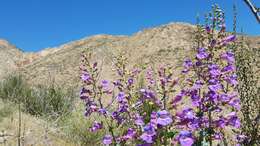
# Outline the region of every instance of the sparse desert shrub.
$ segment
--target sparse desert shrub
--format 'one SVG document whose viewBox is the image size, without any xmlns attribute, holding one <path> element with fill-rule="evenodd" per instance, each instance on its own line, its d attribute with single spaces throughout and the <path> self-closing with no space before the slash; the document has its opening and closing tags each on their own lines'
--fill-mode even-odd
<svg viewBox="0 0 260 146">
<path fill-rule="evenodd" d="M 97 145 L 101 145 L 101 141 L 104 133 L 102 130 L 95 133 L 91 132 L 88 128 L 90 128 L 93 121 L 98 120 L 103 117 L 99 117 L 87 118 L 83 116 L 82 115 L 82 110 L 84 110 L 84 106 L 81 102 L 81 104 L 77 104 L 77 108 L 76 108 L 69 114 L 65 116 L 60 119 L 58 124 L 59 128 L 63 131 L 65 135 L 64 136 L 74 143 L 78 145 L 86 146 Z"/>
<path fill-rule="evenodd" d="M 163 145 L 199 146 L 206 145 L 234 145 L 240 142 L 239 136 L 240 121 L 237 112 L 240 108 L 240 101 L 237 95 L 237 77 L 235 73 L 235 62 L 234 53 L 228 48 L 236 41 L 236 36 L 226 33 L 224 14 L 218 6 L 214 6 L 212 11 L 209 15 L 209 19 L 204 26 L 198 25 L 198 37 L 195 57 L 184 61 L 184 67 L 183 74 L 185 77 L 180 93 L 174 96 L 175 88 L 180 78 L 175 78 L 173 74 L 173 68 L 169 65 L 161 65 L 159 69 L 154 69 L 149 67 L 144 70 L 136 67 L 130 69 L 127 65 L 127 58 L 123 55 L 115 56 L 114 67 L 117 77 L 112 80 L 100 80 L 100 72 L 101 68 L 97 62 L 91 63 L 92 54 L 88 51 L 82 53 L 81 77 L 83 84 L 80 97 L 84 102 L 86 106 L 85 115 L 88 119 L 99 116 L 103 117 L 92 122 L 92 127 L 88 130 L 94 132 L 105 131 L 102 141 L 104 145 L 135 145 L 140 146 Z M 144 73 L 146 78 L 141 78 Z M 141 84 L 139 81 L 140 77 L 142 80 Z M 185 103 L 184 108 L 181 103 Z"/>
<path fill-rule="evenodd" d="M 56 118 L 63 114 L 70 112 L 72 109 L 74 104 L 74 100 L 76 96 L 74 91 L 71 89 L 64 89 L 60 87 L 56 87 L 52 85 L 48 86 L 43 86 L 43 85 L 32 87 L 31 87 L 23 80 L 22 76 L 18 75 L 12 75 L 7 78 L 2 82 L 0 92 L 0 97 L 1 99 L 10 101 L 15 103 L 22 104 L 22 110 L 32 115 L 39 116 L 46 116 L 54 118 Z"/>
<path fill-rule="evenodd" d="M 7 77 L 1 82 L 0 97 L 3 100 L 8 100 L 13 102 L 18 103 L 22 100 L 23 96 L 25 93 L 26 92 L 30 92 L 30 90 L 27 84 L 23 80 L 21 75 L 11 75 Z"/>
<path fill-rule="evenodd" d="M 241 100 L 242 112 L 243 117 L 242 120 L 242 134 L 246 136 L 248 137 L 243 141 L 243 145 L 248 146 L 253 146 L 260 145 L 260 103 L 260 98 L 259 77 L 257 71 L 257 58 L 259 53 L 256 49 L 252 49 L 247 47 L 244 42 L 242 42 L 238 45 L 238 49 L 236 51 L 236 56 L 237 64 L 236 62 L 239 85 L 238 87 L 239 95 Z"/>
<path fill-rule="evenodd" d="M 27 112 L 33 115 L 42 116 L 46 116 L 56 118 L 63 114 L 65 114 L 71 111 L 73 107 L 74 103 L 74 99 L 75 95 L 73 90 L 69 89 L 65 90 L 59 87 L 49 86 L 38 86 L 33 88 L 32 88 L 31 92 L 27 95 L 24 96 L 23 103 L 24 106 L 26 111 Z"/>
</svg>

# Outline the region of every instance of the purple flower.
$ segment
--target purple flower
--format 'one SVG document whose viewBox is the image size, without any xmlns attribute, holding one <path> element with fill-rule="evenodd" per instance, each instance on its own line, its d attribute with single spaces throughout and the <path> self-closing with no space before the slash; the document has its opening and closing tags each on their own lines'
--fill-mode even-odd
<svg viewBox="0 0 260 146">
<path fill-rule="evenodd" d="M 146 99 L 155 99 L 155 95 L 154 91 L 146 89 L 140 89 L 140 91 L 142 95 L 143 98 Z"/>
<path fill-rule="evenodd" d="M 132 85 L 134 81 L 133 78 L 129 78 L 128 81 L 128 86 Z"/>
<path fill-rule="evenodd" d="M 191 120 L 195 118 L 195 114 L 193 110 L 194 109 L 188 108 L 184 108 L 182 112 L 180 113 L 178 113 L 178 118 L 179 116 L 180 120 L 184 121 L 189 120 Z"/>
<path fill-rule="evenodd" d="M 185 59 L 183 66 L 184 66 L 184 70 L 181 72 L 186 73 L 187 73 L 193 65 L 192 61 L 189 59 Z"/>
<path fill-rule="evenodd" d="M 137 114 L 135 118 L 135 124 L 139 126 L 143 126 L 145 124 L 143 120 L 143 117 L 138 114 Z"/>
<path fill-rule="evenodd" d="M 118 97 L 117 95 L 117 100 L 118 102 L 122 102 L 125 101 L 125 93 L 123 92 L 119 92 Z"/>
<path fill-rule="evenodd" d="M 229 95 L 225 94 L 221 94 L 219 97 L 220 101 L 225 102 L 226 102 L 230 101 L 231 97 Z"/>
<path fill-rule="evenodd" d="M 235 112 L 232 112 L 227 115 L 228 119 L 228 124 L 236 128 L 240 128 L 240 124 L 241 126 L 240 121 Z"/>
<path fill-rule="evenodd" d="M 95 120 L 91 128 L 90 129 L 91 132 L 95 132 L 101 129 L 102 129 L 103 126 L 101 125 L 103 124 L 96 121 Z"/>
<path fill-rule="evenodd" d="M 194 140 L 192 136 L 192 133 L 188 131 L 181 131 L 178 137 L 178 140 L 181 146 L 192 146 L 192 145 L 194 142 Z"/>
<path fill-rule="evenodd" d="M 178 94 L 178 95 L 174 97 L 171 103 L 174 105 L 172 106 L 177 106 L 175 105 L 181 101 L 183 96 L 185 96 L 185 91 L 183 90 L 182 89 L 181 93 Z"/>
<path fill-rule="evenodd" d="M 225 78 L 225 79 L 229 84 L 234 85 L 234 86 L 238 84 L 237 77 L 237 75 L 235 74 L 234 74 L 230 75 L 230 76 Z"/>
<path fill-rule="evenodd" d="M 109 81 L 107 80 L 102 80 L 101 84 L 103 88 L 107 88 L 109 85 Z"/>
<path fill-rule="evenodd" d="M 81 77 L 82 81 L 89 82 L 91 79 L 90 75 L 87 73 L 85 73 L 81 75 Z"/>
<path fill-rule="evenodd" d="M 226 51 L 228 52 L 223 53 L 220 55 L 221 59 L 222 59 L 226 60 L 229 64 L 233 64 L 235 61 L 234 53 L 230 51 Z"/>
<path fill-rule="evenodd" d="M 112 113 L 112 118 L 117 121 L 118 124 L 121 124 L 123 122 L 123 118 L 120 116 L 119 112 L 116 111 Z"/>
<path fill-rule="evenodd" d="M 223 139 L 223 135 L 220 133 L 215 133 L 213 136 L 214 139 L 217 140 L 222 140 Z"/>
<path fill-rule="evenodd" d="M 127 134 L 123 136 L 123 139 L 126 140 L 133 139 L 136 135 L 136 131 L 134 129 L 130 128 L 127 130 Z"/>
<path fill-rule="evenodd" d="M 240 110 L 241 108 L 240 103 L 240 99 L 239 98 L 235 98 L 231 100 L 228 104 L 235 108 L 236 110 Z"/>
<path fill-rule="evenodd" d="M 231 64 L 230 64 L 226 66 L 220 71 L 225 72 L 231 72 L 235 71 L 235 66 Z"/>
<path fill-rule="evenodd" d="M 209 85 L 208 87 L 210 91 L 212 91 L 216 92 L 224 88 L 222 86 L 221 84 L 216 84 L 214 85 Z"/>
<path fill-rule="evenodd" d="M 205 30 L 208 32 L 206 33 L 210 33 L 211 29 L 209 25 L 208 24 L 205 28 Z"/>
<path fill-rule="evenodd" d="M 183 66 L 186 68 L 189 68 L 193 66 L 192 61 L 189 59 L 185 59 Z"/>
<path fill-rule="evenodd" d="M 113 139 L 111 135 L 105 135 L 103 138 L 103 143 L 104 145 L 108 145 L 112 144 L 112 141 Z"/>
<path fill-rule="evenodd" d="M 219 84 L 221 82 L 217 79 L 211 79 L 207 82 L 210 82 L 208 83 L 212 85 L 215 84 Z"/>
<path fill-rule="evenodd" d="M 153 136 L 157 135 L 156 134 L 155 127 L 151 124 L 147 124 L 143 129 L 144 132 L 143 133 L 140 137 L 142 140 L 148 143 L 153 143 Z"/>
<path fill-rule="evenodd" d="M 119 104 L 119 107 L 118 112 L 122 112 L 120 113 L 124 112 L 127 112 L 128 110 L 129 105 L 128 104 L 124 102 L 125 103 Z"/>
<path fill-rule="evenodd" d="M 89 93 L 90 95 L 91 91 L 83 87 L 80 92 L 80 98 L 83 100 L 87 100 L 89 97 Z"/>
<path fill-rule="evenodd" d="M 232 35 L 228 36 L 221 41 L 224 43 L 228 43 L 236 40 L 236 36 L 235 35 Z"/>
<path fill-rule="evenodd" d="M 194 84 L 192 88 L 196 90 L 200 89 L 203 85 L 203 81 L 201 80 L 197 80 Z"/>
<path fill-rule="evenodd" d="M 226 120 L 222 117 L 220 118 L 219 119 L 215 121 L 216 126 L 222 128 L 224 128 L 226 125 Z"/>
<path fill-rule="evenodd" d="M 208 58 L 209 56 L 210 55 L 206 52 L 205 48 L 199 48 L 198 50 L 198 54 L 196 55 L 197 59 L 201 60 L 204 59 Z"/>
<path fill-rule="evenodd" d="M 108 111 L 106 109 L 102 108 L 101 107 L 98 111 L 99 113 L 103 115 L 107 115 L 108 113 Z"/>
<path fill-rule="evenodd" d="M 216 64 L 212 64 L 208 66 L 209 70 L 209 72 L 212 78 L 213 77 L 214 78 L 219 76 L 221 73 L 218 66 Z"/>
<path fill-rule="evenodd" d="M 161 110 L 163 111 L 158 111 L 157 114 L 157 124 L 162 126 L 166 126 L 172 123 L 173 121 L 171 116 L 169 112 L 165 110 Z"/>
<path fill-rule="evenodd" d="M 200 96 L 196 93 L 192 94 L 191 95 L 192 105 L 196 107 L 197 106 L 199 106 L 200 102 Z"/>
</svg>

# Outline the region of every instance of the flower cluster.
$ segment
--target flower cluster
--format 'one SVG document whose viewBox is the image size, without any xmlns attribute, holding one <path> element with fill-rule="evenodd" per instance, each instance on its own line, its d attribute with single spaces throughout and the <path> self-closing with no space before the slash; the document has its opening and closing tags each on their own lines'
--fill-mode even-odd
<svg viewBox="0 0 260 146">
<path fill-rule="evenodd" d="M 240 123 L 237 112 L 240 108 L 240 101 L 236 92 L 237 80 L 234 55 L 233 51 L 228 49 L 230 44 L 234 43 L 236 36 L 232 35 L 225 35 L 224 13 L 218 7 L 214 7 L 211 20 L 211 24 L 206 24 L 201 31 L 203 37 L 199 41 L 194 58 L 187 59 L 184 61 L 182 74 L 186 77 L 184 83 L 179 83 L 179 79 L 174 78 L 172 65 L 162 65 L 157 70 L 151 67 L 143 68 L 136 66 L 129 70 L 127 59 L 123 54 L 114 58 L 114 68 L 116 72 L 116 78 L 113 80 L 99 80 L 100 71 L 97 63 L 90 64 L 91 53 L 82 53 L 81 79 L 83 83 L 83 87 L 80 93 L 80 98 L 85 102 L 86 106 L 85 116 L 97 115 L 104 117 L 94 121 L 89 130 L 93 132 L 103 129 L 107 132 L 103 139 L 103 145 L 136 145 L 140 146 L 151 145 L 172 145 L 191 146 L 195 144 L 201 145 L 204 143 L 211 145 L 216 142 L 226 142 L 227 135 L 225 133 L 227 129 L 239 129 Z M 180 93 L 175 94 L 175 86 L 182 84 Z M 186 103 L 183 108 L 182 102 Z"/>
<path fill-rule="evenodd" d="M 194 137 L 193 141 L 189 139 L 189 143 L 195 143 L 195 139 L 200 146 L 204 142 L 209 143 L 211 146 L 214 140 L 220 142 L 226 140 L 225 133 L 226 129 L 236 129 L 240 128 L 240 122 L 236 111 L 240 110 L 240 101 L 238 97 L 236 89 L 237 81 L 237 77 L 235 73 L 235 62 L 234 53 L 228 49 L 230 44 L 231 44 L 236 40 L 236 36 L 232 35 L 226 36 L 224 31 L 226 26 L 223 24 L 218 27 L 215 25 L 223 21 L 223 16 L 222 11 L 215 7 L 211 26 L 208 25 L 204 28 L 206 36 L 204 41 L 210 42 L 207 44 L 197 46 L 197 53 L 194 59 L 186 59 L 183 66 L 184 68 L 182 73 L 188 77 L 186 80 L 186 88 L 174 99 L 174 103 L 179 102 L 181 98 L 188 97 L 191 102 L 191 106 L 180 111 L 177 115 L 181 128 L 188 130 L 190 135 L 192 133 L 188 138 Z M 180 133 L 179 137 L 182 137 L 183 134 Z M 190 77 L 195 74 L 195 77 Z M 184 142 L 179 141 L 180 144 Z M 215 32 L 219 28 L 221 29 Z"/>
</svg>

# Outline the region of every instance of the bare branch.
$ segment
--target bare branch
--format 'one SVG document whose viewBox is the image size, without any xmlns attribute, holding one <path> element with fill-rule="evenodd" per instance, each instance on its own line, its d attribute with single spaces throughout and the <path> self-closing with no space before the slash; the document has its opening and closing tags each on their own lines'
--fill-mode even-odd
<svg viewBox="0 0 260 146">
<path fill-rule="evenodd" d="M 259 11 L 260 13 L 259 8 L 257 8 L 252 4 L 250 0 L 244 0 L 244 1 L 249 7 L 252 12 L 255 16 L 259 24 L 260 22 L 260 17 L 259 13 Z"/>
</svg>

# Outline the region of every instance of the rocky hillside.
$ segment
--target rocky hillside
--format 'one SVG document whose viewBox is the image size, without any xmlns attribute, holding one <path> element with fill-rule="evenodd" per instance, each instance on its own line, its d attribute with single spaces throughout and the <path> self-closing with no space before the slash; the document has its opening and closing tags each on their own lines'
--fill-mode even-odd
<svg viewBox="0 0 260 146">
<path fill-rule="evenodd" d="M 144 30 L 130 36 L 122 36 L 98 35 L 86 38 L 53 48 L 49 48 L 37 53 L 23 53 L 7 43 L 0 43 L 0 48 L 3 53 L 0 58 L 1 70 L 0 75 L 7 70 L 14 70 L 18 68 L 26 76 L 28 81 L 32 83 L 42 84 L 51 81 L 55 81 L 55 83 L 63 85 L 77 86 L 79 82 L 78 76 L 79 72 L 80 54 L 84 49 L 88 48 L 92 49 L 95 55 L 95 59 L 103 63 L 103 74 L 105 77 L 109 77 L 113 76 L 111 69 L 111 57 L 120 51 L 124 51 L 129 56 L 131 65 L 139 63 L 150 63 L 157 64 L 160 62 L 171 62 L 177 69 L 184 57 L 190 55 L 193 47 L 192 35 L 195 30 L 195 26 L 184 23 L 172 23 Z M 250 46 L 253 47 L 260 48 L 260 37 L 251 37 L 247 36 L 246 38 Z M 3 63 L 8 61 L 10 65 L 5 64 Z M 9 47 L 11 49 L 4 49 Z"/>
<path fill-rule="evenodd" d="M 3 77 L 8 74 L 17 69 L 18 66 L 17 65 L 21 60 L 23 56 L 23 52 L 15 47 L 15 46 L 9 43 L 8 41 L 0 39 L 0 78 Z"/>
</svg>

